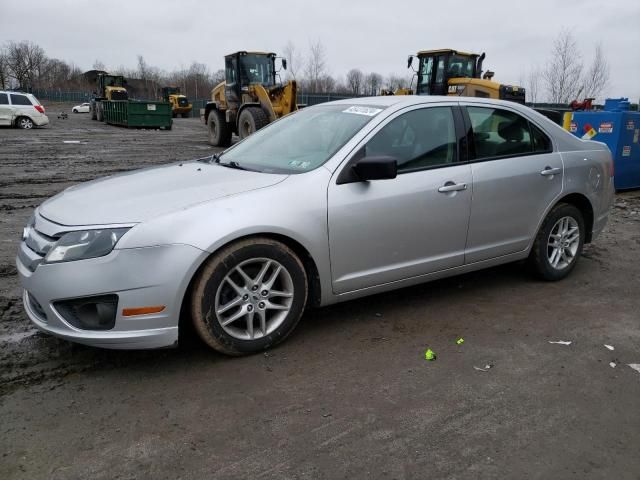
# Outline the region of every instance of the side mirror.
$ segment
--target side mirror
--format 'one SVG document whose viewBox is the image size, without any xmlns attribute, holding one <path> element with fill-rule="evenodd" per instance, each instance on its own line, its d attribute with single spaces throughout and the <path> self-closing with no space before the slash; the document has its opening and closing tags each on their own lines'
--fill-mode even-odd
<svg viewBox="0 0 640 480">
<path fill-rule="evenodd" d="M 373 156 L 363 158 L 353 165 L 352 168 L 360 181 L 392 179 L 396 178 L 397 174 L 397 161 L 394 157 L 386 156 Z"/>
<path fill-rule="evenodd" d="M 283 58 L 282 61 L 282 68 L 286 70 L 287 68 L 287 62 L 285 58 Z"/>
<path fill-rule="evenodd" d="M 413 55 L 410 55 L 408 58 L 407 64 L 407 68 L 410 68 L 412 64 L 413 60 Z"/>
</svg>

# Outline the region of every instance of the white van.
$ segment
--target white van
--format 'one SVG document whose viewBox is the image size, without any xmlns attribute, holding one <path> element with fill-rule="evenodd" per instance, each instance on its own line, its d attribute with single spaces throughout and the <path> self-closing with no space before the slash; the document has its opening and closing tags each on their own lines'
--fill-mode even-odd
<svg viewBox="0 0 640 480">
<path fill-rule="evenodd" d="M 7 91 L 0 90 L 0 126 L 14 126 L 24 129 L 30 129 L 36 126 L 48 125 L 49 121 L 44 108 L 34 95 L 27 93 Z"/>
</svg>

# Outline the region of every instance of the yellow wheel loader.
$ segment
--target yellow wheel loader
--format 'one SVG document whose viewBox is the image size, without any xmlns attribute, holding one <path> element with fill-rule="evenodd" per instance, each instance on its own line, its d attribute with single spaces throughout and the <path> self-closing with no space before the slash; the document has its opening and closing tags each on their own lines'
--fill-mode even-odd
<svg viewBox="0 0 640 480">
<path fill-rule="evenodd" d="M 407 67 L 411 67 L 414 59 L 418 59 L 417 81 L 415 93 L 419 95 L 443 95 L 476 97 L 502 99 L 525 104 L 525 89 L 517 86 L 501 84 L 493 80 L 494 72 L 488 71 L 482 72 L 482 64 L 485 58 L 484 52 L 480 55 L 448 49 L 418 51 L 417 55 L 409 55 Z M 395 95 L 414 94 L 414 90 L 410 88 L 397 91 Z"/>
<path fill-rule="evenodd" d="M 276 53 L 238 51 L 225 57 L 225 80 L 214 87 L 211 93 L 211 99 L 201 111 L 201 119 L 207 124 L 210 144 L 216 146 L 230 146 L 233 132 L 242 139 L 271 122 L 298 109 L 296 101 L 297 89 L 294 79 L 283 85 L 277 81 L 279 75 L 275 67 Z M 282 58 L 281 67 L 286 70 L 286 60 Z"/>
<path fill-rule="evenodd" d="M 100 121 L 104 120 L 102 101 L 121 100 L 128 100 L 128 93 L 126 89 L 126 81 L 124 77 L 119 75 L 111 75 L 104 73 L 98 73 L 96 80 L 96 89 L 93 94 L 90 104 L 91 119 Z"/>
<path fill-rule="evenodd" d="M 161 88 L 161 96 L 164 101 L 170 103 L 172 111 L 172 115 L 174 118 L 180 115 L 184 118 L 188 117 L 192 109 L 192 104 L 189 102 L 187 97 L 181 93 L 179 87 L 171 86 Z"/>
</svg>

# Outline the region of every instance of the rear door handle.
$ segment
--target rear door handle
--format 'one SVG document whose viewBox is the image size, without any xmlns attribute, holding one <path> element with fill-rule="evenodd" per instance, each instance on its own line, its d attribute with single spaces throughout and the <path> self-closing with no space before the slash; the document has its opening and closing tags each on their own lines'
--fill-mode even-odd
<svg viewBox="0 0 640 480">
<path fill-rule="evenodd" d="M 439 188 L 438 187 L 438 192 L 442 193 L 446 193 L 456 191 L 466 190 L 467 188 L 467 184 L 465 183 L 461 183 L 457 184 L 452 182 L 447 182 L 447 183 Z"/>
<path fill-rule="evenodd" d="M 558 174 L 562 172 L 562 168 L 554 168 L 547 166 L 545 169 L 540 172 L 540 175 L 545 176 L 549 176 Z"/>
</svg>

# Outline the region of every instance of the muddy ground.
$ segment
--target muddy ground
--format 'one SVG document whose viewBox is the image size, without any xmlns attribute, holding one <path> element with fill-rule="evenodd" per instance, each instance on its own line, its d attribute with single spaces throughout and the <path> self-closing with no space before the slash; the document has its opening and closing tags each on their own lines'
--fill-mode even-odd
<svg viewBox="0 0 640 480">
<path fill-rule="evenodd" d="M 14 259 L 21 231 L 34 206 L 71 184 L 116 172 L 202 156 L 214 151 L 206 142 L 206 128 L 195 119 L 176 119 L 173 131 L 131 131 L 90 121 L 86 113 L 58 121 L 56 114 L 69 106 L 51 105 L 48 110 L 52 125 L 32 131 L 0 129 L 0 479 L 285 478 L 577 478 L 640 479 L 640 374 L 626 364 L 640 363 L 640 192 L 619 193 L 608 228 L 595 244 L 589 246 L 571 277 L 557 284 L 534 281 L 518 263 L 308 312 L 288 342 L 267 354 L 233 359 L 219 356 L 196 341 L 173 351 L 127 352 L 99 350 L 61 341 L 34 331 L 23 312 Z M 437 361 L 426 362 L 423 353 L 428 346 L 437 353 Z M 569 346 L 548 343 L 557 340 L 573 341 Z M 485 372 L 473 368 L 493 365 Z"/>
</svg>

